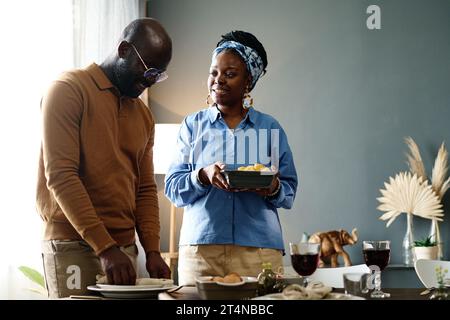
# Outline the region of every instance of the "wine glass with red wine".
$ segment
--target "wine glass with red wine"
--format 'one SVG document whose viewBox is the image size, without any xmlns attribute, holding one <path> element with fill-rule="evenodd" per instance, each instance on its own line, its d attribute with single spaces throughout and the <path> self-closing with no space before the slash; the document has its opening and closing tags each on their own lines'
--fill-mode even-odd
<svg viewBox="0 0 450 320">
<path fill-rule="evenodd" d="M 371 270 L 374 274 L 375 278 L 375 290 L 370 294 L 371 298 L 389 298 L 391 294 L 381 291 L 381 271 L 389 264 L 390 256 L 390 240 L 384 240 L 382 241 L 363 241 L 363 251 L 364 259 L 366 264 Z"/>
<path fill-rule="evenodd" d="M 291 258 L 292 265 L 295 271 L 303 278 L 303 282 L 304 286 L 307 286 L 308 281 L 307 277 L 315 272 L 319 264 L 320 244 L 316 243 L 311 243 L 302 242 L 298 243 L 289 243 Z"/>
</svg>

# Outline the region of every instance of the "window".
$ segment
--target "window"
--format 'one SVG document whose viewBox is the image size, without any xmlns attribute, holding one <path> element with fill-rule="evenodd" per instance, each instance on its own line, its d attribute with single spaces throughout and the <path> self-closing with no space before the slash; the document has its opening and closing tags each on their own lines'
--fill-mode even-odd
<svg viewBox="0 0 450 320">
<path fill-rule="evenodd" d="M 40 245 L 42 237 L 42 224 L 35 208 L 35 192 L 38 160 L 40 144 L 40 98 L 49 84 L 61 72 L 73 66 L 73 33 L 72 0 L 28 0 L 24 1 L 1 1 L 0 6 L 0 27 L 2 46 L 0 53 L 3 68 L 0 73 L 1 103 L 0 132 L 1 145 L 0 167 L 1 221 L 0 243 L 2 243 L 2 257 L 0 261 L 0 299 L 30 298 L 34 295 L 25 289 L 31 285 L 17 270 L 18 265 L 27 265 L 41 271 Z"/>
</svg>

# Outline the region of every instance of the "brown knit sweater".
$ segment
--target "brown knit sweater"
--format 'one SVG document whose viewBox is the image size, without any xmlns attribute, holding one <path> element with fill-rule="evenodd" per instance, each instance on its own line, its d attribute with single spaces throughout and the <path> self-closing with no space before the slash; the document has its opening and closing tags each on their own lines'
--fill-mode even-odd
<svg viewBox="0 0 450 320">
<path fill-rule="evenodd" d="M 43 133 L 38 175 L 37 196 L 37 208 L 45 223 L 45 239 L 84 239 L 94 250 L 97 254 L 114 245 L 127 245 L 135 242 L 135 229 L 146 252 L 155 250 L 159 252 L 159 234 L 160 228 L 157 189 L 153 173 L 152 149 L 154 138 L 154 120 L 151 113 L 141 100 L 122 97 L 98 65 L 93 64 L 85 69 L 67 72 L 51 85 L 41 104 L 43 120 Z"/>
</svg>

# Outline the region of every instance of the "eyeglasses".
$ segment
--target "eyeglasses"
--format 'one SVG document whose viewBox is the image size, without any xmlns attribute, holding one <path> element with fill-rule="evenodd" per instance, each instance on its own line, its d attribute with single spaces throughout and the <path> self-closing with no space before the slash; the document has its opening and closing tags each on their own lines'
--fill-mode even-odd
<svg viewBox="0 0 450 320">
<path fill-rule="evenodd" d="M 168 78 L 168 74 L 164 71 L 159 70 L 155 68 L 148 68 L 138 51 L 134 45 L 130 43 L 131 47 L 132 46 L 140 60 L 146 69 L 144 73 L 144 77 L 148 80 L 152 82 L 157 82 L 155 83 L 161 82 L 167 79 Z"/>
</svg>

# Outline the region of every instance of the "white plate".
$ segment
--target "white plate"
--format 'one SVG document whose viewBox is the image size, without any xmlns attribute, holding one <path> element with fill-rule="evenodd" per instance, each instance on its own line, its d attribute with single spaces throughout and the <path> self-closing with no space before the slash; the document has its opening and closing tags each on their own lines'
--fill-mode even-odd
<svg viewBox="0 0 450 320">
<path fill-rule="evenodd" d="M 142 285 L 119 285 L 101 284 L 97 284 L 98 287 L 102 289 L 112 289 L 117 290 L 115 289 L 121 290 L 121 289 L 125 290 L 146 289 L 160 288 L 171 287 L 173 286 L 173 281 L 171 280 L 166 284 L 162 284 Z"/>
<path fill-rule="evenodd" d="M 87 286 L 88 290 L 99 292 L 105 297 L 112 298 L 126 299 L 139 298 L 153 298 L 157 297 L 158 293 L 162 292 L 178 287 L 174 285 L 170 285 L 154 287 L 149 288 L 148 286 L 127 286 L 111 285 L 107 288 L 101 287 L 98 285 Z"/>
<path fill-rule="evenodd" d="M 203 283 L 215 283 L 218 285 L 225 286 L 229 287 L 240 286 L 246 283 L 250 283 L 257 282 L 257 278 L 255 277 L 253 277 L 241 276 L 242 281 L 233 283 L 229 283 L 214 281 L 211 280 L 212 277 L 210 276 L 201 276 L 196 278 L 196 282 Z"/>
<path fill-rule="evenodd" d="M 363 297 L 357 296 L 349 294 L 339 293 L 329 293 L 325 299 L 330 300 L 367 300 Z"/>
<path fill-rule="evenodd" d="M 366 300 L 365 298 L 357 296 L 351 295 L 347 295 L 343 293 L 329 293 L 327 296 L 320 300 Z M 270 294 L 253 298 L 252 300 L 286 300 L 288 299 L 284 299 L 282 293 L 273 293 L 275 294 Z"/>
</svg>

